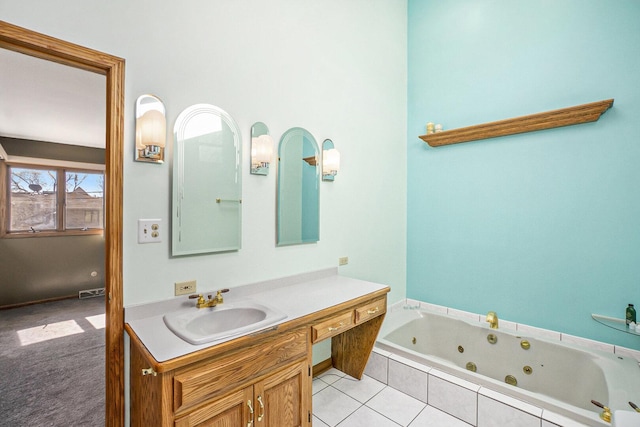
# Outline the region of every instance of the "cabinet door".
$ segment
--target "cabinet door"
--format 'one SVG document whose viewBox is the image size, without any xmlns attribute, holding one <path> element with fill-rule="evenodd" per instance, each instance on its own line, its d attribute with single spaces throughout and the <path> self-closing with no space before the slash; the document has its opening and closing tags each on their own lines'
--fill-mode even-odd
<svg viewBox="0 0 640 427">
<path fill-rule="evenodd" d="M 257 383 L 254 388 L 254 393 L 256 401 L 256 410 L 255 427 L 292 427 L 311 426 L 310 418 L 311 410 L 311 379 L 308 362 L 304 361 L 282 370 Z"/>
<path fill-rule="evenodd" d="M 191 412 L 175 420 L 175 427 L 234 427 L 250 425 L 250 421 L 253 416 L 251 413 L 254 407 L 253 394 L 253 387 L 247 387 L 247 388 L 231 393 L 201 408 Z"/>
</svg>

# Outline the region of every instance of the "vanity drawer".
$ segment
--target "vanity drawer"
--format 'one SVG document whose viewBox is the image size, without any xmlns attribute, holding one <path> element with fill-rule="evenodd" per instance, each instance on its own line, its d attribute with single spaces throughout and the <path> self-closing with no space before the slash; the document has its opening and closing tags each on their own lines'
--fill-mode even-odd
<svg viewBox="0 0 640 427">
<path fill-rule="evenodd" d="M 269 373 L 294 361 L 307 357 L 308 345 L 308 329 L 301 328 L 290 333 L 268 340 L 261 341 L 255 345 L 229 355 L 209 360 L 205 363 L 192 365 L 176 370 L 173 381 L 174 395 L 174 412 L 179 413 L 190 406 L 209 398 L 222 395 L 251 381 L 258 377 Z"/>
<path fill-rule="evenodd" d="M 354 325 L 353 320 L 353 311 L 350 311 L 341 315 L 333 317 L 327 320 L 312 326 L 312 342 L 315 343 L 339 334 L 349 329 Z"/>
<path fill-rule="evenodd" d="M 356 324 L 361 323 L 385 313 L 386 313 L 386 297 L 384 297 L 363 306 L 357 308 L 355 312 L 355 320 Z"/>
</svg>

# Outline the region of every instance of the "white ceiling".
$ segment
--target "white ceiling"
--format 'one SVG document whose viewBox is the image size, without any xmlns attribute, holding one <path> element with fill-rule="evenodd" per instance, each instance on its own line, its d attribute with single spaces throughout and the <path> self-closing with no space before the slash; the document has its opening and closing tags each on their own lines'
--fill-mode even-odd
<svg viewBox="0 0 640 427">
<path fill-rule="evenodd" d="M 0 136 L 103 148 L 105 147 L 106 119 L 106 78 L 102 75 L 3 49 L 0 49 Z"/>
</svg>

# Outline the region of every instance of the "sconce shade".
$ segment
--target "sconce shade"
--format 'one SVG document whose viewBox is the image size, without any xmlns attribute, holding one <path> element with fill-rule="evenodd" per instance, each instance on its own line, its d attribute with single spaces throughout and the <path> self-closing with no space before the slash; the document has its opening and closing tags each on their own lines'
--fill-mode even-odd
<svg viewBox="0 0 640 427">
<path fill-rule="evenodd" d="M 337 149 L 333 148 L 328 150 L 323 150 L 323 175 L 329 175 L 336 176 L 340 168 L 340 154 Z"/>
<path fill-rule="evenodd" d="M 157 110 L 149 110 L 137 119 L 136 126 L 137 145 L 139 149 L 143 149 L 146 147 L 157 147 L 164 148 L 166 143 L 166 121 L 163 113 Z"/>
<path fill-rule="evenodd" d="M 267 135 L 261 135 L 261 136 L 252 138 L 252 165 L 256 166 L 269 165 L 271 161 L 273 154 L 273 146 L 272 139 Z"/>
</svg>

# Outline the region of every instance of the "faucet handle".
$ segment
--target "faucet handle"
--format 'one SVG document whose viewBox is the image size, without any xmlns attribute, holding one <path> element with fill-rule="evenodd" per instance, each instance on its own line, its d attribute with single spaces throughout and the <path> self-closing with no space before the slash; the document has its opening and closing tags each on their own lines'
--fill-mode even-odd
<svg viewBox="0 0 640 427">
<path fill-rule="evenodd" d="M 230 292 L 229 291 L 229 289 L 227 288 L 220 290 L 217 291 L 216 298 L 219 303 L 222 303 L 223 301 L 222 293 Z M 211 296 L 208 297 L 211 299 Z"/>
<path fill-rule="evenodd" d="M 198 300 L 196 304 L 199 308 L 202 304 L 206 303 L 202 294 L 193 294 L 188 296 L 189 299 L 196 299 Z"/>
<path fill-rule="evenodd" d="M 591 399 L 591 403 L 603 409 L 604 410 L 600 413 L 600 417 L 603 421 L 607 422 L 611 422 L 611 416 L 612 416 L 610 408 L 597 401 Z"/>
</svg>

